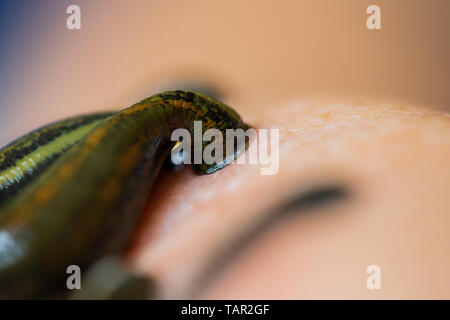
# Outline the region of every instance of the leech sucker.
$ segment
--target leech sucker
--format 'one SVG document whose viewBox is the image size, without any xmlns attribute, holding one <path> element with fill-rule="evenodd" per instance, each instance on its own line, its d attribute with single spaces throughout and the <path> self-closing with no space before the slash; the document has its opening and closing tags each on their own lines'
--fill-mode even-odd
<svg viewBox="0 0 450 320">
<path fill-rule="evenodd" d="M 36 131 L 14 142 L 0 151 L 0 297 L 38 297 L 64 286 L 67 266 L 75 264 L 84 268 L 106 254 L 120 253 L 126 244 L 153 183 L 175 142 L 171 141 L 171 132 L 178 128 L 186 128 L 193 136 L 194 121 L 202 121 L 202 130 L 213 128 L 224 132 L 228 129 L 244 129 L 249 128 L 235 111 L 226 105 L 209 97 L 189 91 L 177 90 L 157 94 L 119 112 L 77 117 L 57 123 Z M 202 163 L 192 165 L 198 173 L 211 173 L 227 166 L 228 162 L 208 164 Z M 228 160 L 237 158 L 244 149 L 225 156 Z"/>
</svg>

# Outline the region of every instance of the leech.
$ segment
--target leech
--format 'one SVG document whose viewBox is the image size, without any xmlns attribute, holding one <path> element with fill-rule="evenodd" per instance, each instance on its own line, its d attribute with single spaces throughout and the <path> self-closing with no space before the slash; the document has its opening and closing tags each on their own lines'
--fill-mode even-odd
<svg viewBox="0 0 450 320">
<path fill-rule="evenodd" d="M 52 293 L 59 287 L 64 286 L 67 266 L 75 264 L 84 268 L 106 255 L 121 253 L 125 246 L 154 181 L 174 144 L 171 140 L 171 132 L 178 128 L 186 128 L 193 137 L 194 123 L 199 120 L 202 135 L 208 129 L 214 128 L 223 133 L 228 129 L 245 129 L 249 128 L 235 111 L 228 106 L 209 97 L 194 92 L 177 90 L 155 95 L 119 112 L 98 114 L 73 118 L 42 128 L 14 142 L 0 151 L 0 233 L 8 236 L 9 244 L 0 254 L 0 298 L 20 298 L 39 297 Z M 211 163 L 200 162 L 192 166 L 198 174 L 208 174 L 220 170 L 229 164 L 228 160 L 235 160 L 246 148 L 242 145 L 237 149 L 225 152 L 223 161 Z M 21 177 L 15 168 L 25 161 L 31 162 L 29 168 L 25 166 Z M 204 148 L 210 143 L 202 141 L 200 145 Z"/>
</svg>

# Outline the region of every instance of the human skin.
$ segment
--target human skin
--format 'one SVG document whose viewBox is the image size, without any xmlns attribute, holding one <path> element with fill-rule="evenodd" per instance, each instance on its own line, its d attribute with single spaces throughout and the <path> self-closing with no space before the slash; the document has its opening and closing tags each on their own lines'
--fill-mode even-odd
<svg viewBox="0 0 450 320">
<path fill-rule="evenodd" d="M 278 174 L 262 176 L 258 165 L 235 164 L 209 176 L 196 176 L 188 165 L 180 170 L 165 170 L 160 176 L 130 248 L 128 260 L 131 265 L 157 279 L 159 298 L 265 299 L 356 298 L 370 299 L 389 298 L 449 298 L 450 236 L 450 204 L 447 193 L 450 188 L 450 149 L 450 123 L 448 115 L 430 109 L 395 104 L 333 103 L 309 100 L 286 103 L 276 108 L 261 107 L 264 112 L 249 111 L 244 118 L 256 128 L 278 128 L 280 133 L 280 162 Z M 336 185 L 345 189 L 345 196 L 311 208 L 297 208 L 289 215 L 272 223 L 249 242 L 238 244 L 239 251 L 232 256 L 223 253 L 240 235 L 249 233 L 252 227 L 281 205 L 313 188 Z M 381 272 L 381 290 L 368 290 L 366 283 L 369 276 L 365 271 L 369 265 L 377 265 Z M 221 261 L 220 268 L 213 261 Z"/>
</svg>

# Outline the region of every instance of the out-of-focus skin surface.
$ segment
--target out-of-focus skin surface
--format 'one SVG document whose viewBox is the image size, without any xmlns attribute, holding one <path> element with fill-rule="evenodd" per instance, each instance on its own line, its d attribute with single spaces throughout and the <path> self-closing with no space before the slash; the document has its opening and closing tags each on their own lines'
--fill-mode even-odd
<svg viewBox="0 0 450 320">
<path fill-rule="evenodd" d="M 14 21 L 20 32 L 12 36 L 7 46 L 20 61 L 7 61 L 8 69 L 2 71 L 9 89 L 0 98 L 1 146 L 36 127 L 67 116 L 89 112 L 124 108 L 162 89 L 178 89 L 180 83 L 195 80 L 218 88 L 224 93 L 223 100 L 238 111 L 245 121 L 258 128 L 280 128 L 280 170 L 276 176 L 260 176 L 258 166 L 235 165 L 209 176 L 195 176 L 190 166 L 175 172 L 163 171 L 130 249 L 129 262 L 141 270 L 156 277 L 160 287 L 160 297 L 239 298 L 450 298 L 450 220 L 449 119 L 436 110 L 450 110 L 448 60 L 449 0 L 418 0 L 375 1 L 381 7 L 382 30 L 371 31 L 366 28 L 366 8 L 375 2 L 371 0 L 271 1 L 132 1 L 98 1 L 78 0 L 82 13 L 82 30 L 76 31 L 65 29 L 66 1 L 48 1 L 53 7 L 49 12 L 42 3 L 27 21 Z M 313 186 L 330 184 L 346 186 L 349 195 L 340 200 L 280 221 L 257 239 L 207 281 L 202 279 L 211 260 L 238 235 L 277 206 Z M 373 264 L 380 265 L 382 290 L 366 289 L 366 267 Z M 17 40 L 28 34 L 30 46 L 18 50 Z"/>
<path fill-rule="evenodd" d="M 226 102 L 243 112 L 244 108 L 264 109 L 284 101 L 313 96 L 346 98 L 350 96 L 421 105 L 448 110 L 450 101 L 448 62 L 450 43 L 448 39 L 450 2 L 446 0 L 376 0 L 348 0 L 344 2 L 332 0 L 256 0 L 244 1 L 174 0 L 162 1 L 134 0 L 132 4 L 124 0 L 78 0 L 82 15 L 81 30 L 68 30 L 65 26 L 67 1 L 41 0 L 32 7 L 22 6 L 21 13 L 29 16 L 14 20 L 10 28 L 1 30 L 11 36 L 5 39 L 4 51 L 9 50 L 13 59 L 4 61 L 0 95 L 0 146 L 36 127 L 71 115 L 126 107 L 163 89 L 174 89 L 174 85 L 193 78 L 212 83 L 227 92 Z M 382 30 L 367 30 L 367 6 L 380 5 Z"/>
<path fill-rule="evenodd" d="M 450 160 L 450 119 L 447 115 L 420 108 L 394 105 L 346 104 L 326 104 L 308 101 L 297 101 L 273 109 L 264 114 L 249 116 L 249 121 L 259 128 L 280 128 L 280 170 L 276 176 L 260 176 L 258 166 L 234 165 L 210 176 L 195 176 L 189 168 L 173 173 L 165 172 L 159 181 L 129 258 L 142 270 L 158 278 L 162 297 L 188 297 L 192 294 L 204 298 L 449 298 L 450 236 L 450 203 L 447 196 L 450 185 L 450 172 L 447 167 Z M 349 194 L 341 200 L 312 210 L 301 210 L 269 228 L 205 283 L 202 278 L 212 260 L 240 232 L 247 229 L 274 207 L 307 189 L 320 185 L 343 185 Z M 368 290 L 366 268 L 373 263 L 381 268 L 382 290 Z"/>
</svg>

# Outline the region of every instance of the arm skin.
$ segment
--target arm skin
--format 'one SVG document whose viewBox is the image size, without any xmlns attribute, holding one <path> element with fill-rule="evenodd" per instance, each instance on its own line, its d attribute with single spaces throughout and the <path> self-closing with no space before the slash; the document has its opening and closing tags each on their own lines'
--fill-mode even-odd
<svg viewBox="0 0 450 320">
<path fill-rule="evenodd" d="M 73 263 L 84 269 L 103 256 L 120 253 L 127 241 L 151 187 L 174 143 L 170 139 L 172 130 L 183 127 L 193 132 L 193 121 L 202 120 L 202 130 L 214 128 L 224 131 L 228 129 L 247 128 L 237 113 L 227 106 L 208 97 L 188 91 L 170 91 L 153 96 L 108 117 L 102 121 L 59 157 L 56 161 L 29 183 L 17 184 L 22 190 L 8 198 L 0 213 L 0 229 L 4 242 L 0 258 L 0 296 L 10 298 L 42 297 L 48 294 L 53 294 L 65 284 L 66 268 Z M 198 173 L 211 173 L 224 167 L 227 163 L 193 165 Z M 233 159 L 240 154 L 235 153 L 230 155 Z M 10 162 L 18 160 L 9 158 Z"/>
</svg>

